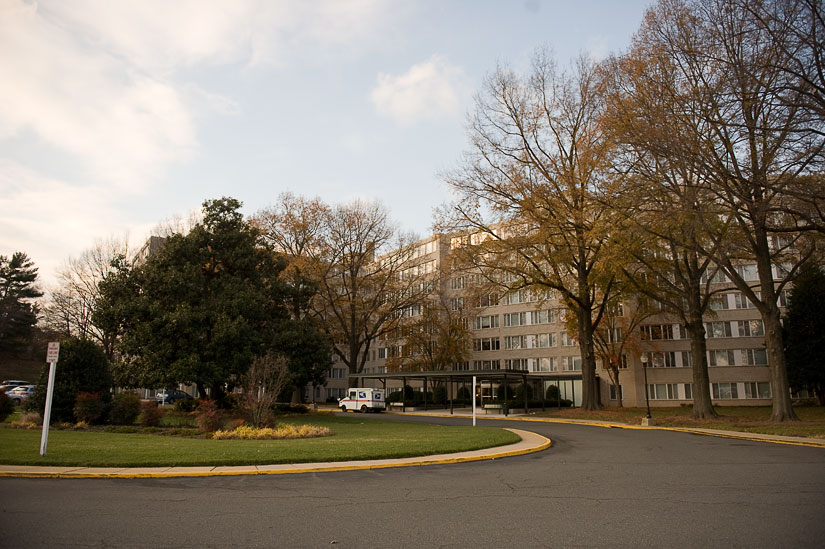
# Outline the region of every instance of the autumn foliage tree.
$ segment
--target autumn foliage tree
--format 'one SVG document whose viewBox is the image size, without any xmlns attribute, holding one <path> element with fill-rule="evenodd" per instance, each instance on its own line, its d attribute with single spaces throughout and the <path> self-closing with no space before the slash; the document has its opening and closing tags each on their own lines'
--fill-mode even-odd
<svg viewBox="0 0 825 549">
<path fill-rule="evenodd" d="M 607 260 L 611 225 L 610 210 L 603 206 L 600 196 L 611 183 L 610 165 L 613 146 L 599 121 L 604 105 L 602 84 L 595 62 L 581 57 L 570 71 L 560 71 L 546 52 L 537 53 L 530 74 L 521 76 L 503 66 L 488 78 L 476 104 L 469 131 L 471 146 L 462 167 L 444 177 L 460 198 L 448 213 L 446 227 L 468 233 L 464 257 L 466 261 L 510 290 L 526 289 L 540 295 L 557 294 L 575 317 L 582 364 L 583 409 L 598 409 L 599 402 L 593 334 L 603 316 L 615 279 L 615 272 Z"/>
</svg>

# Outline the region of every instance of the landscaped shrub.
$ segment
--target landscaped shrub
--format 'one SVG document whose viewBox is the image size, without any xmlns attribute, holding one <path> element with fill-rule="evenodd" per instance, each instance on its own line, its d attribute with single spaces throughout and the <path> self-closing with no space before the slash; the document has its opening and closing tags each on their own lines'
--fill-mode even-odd
<svg viewBox="0 0 825 549">
<path fill-rule="evenodd" d="M 109 416 L 110 423 L 118 425 L 131 425 L 135 423 L 141 411 L 141 404 L 139 396 L 134 393 L 118 393 L 113 399 Z"/>
<path fill-rule="evenodd" d="M 88 424 L 94 424 L 98 423 L 102 420 L 106 407 L 101 397 L 101 393 L 97 392 L 78 392 L 75 398 L 74 416 L 78 422 L 84 422 Z"/>
<path fill-rule="evenodd" d="M 516 393 L 513 387 L 508 384 L 501 383 L 496 389 L 496 398 L 500 401 L 505 400 L 505 398 L 510 399 L 514 397 Z M 506 387 L 506 393 L 504 392 Z"/>
<path fill-rule="evenodd" d="M 554 404 L 559 398 L 559 390 L 558 386 L 554 385 L 547 386 L 546 395 L 546 400 L 550 401 Z"/>
<path fill-rule="evenodd" d="M 174 410 L 182 412 L 191 412 L 195 410 L 199 404 L 200 400 L 194 399 L 181 399 L 176 401 L 174 405 Z"/>
<path fill-rule="evenodd" d="M 100 393 L 101 399 L 104 405 L 109 404 L 112 381 L 108 359 L 102 349 L 92 341 L 75 338 L 70 338 L 60 343 L 60 360 L 55 373 L 53 397 L 50 419 L 51 423 L 75 421 L 74 410 L 76 395 L 81 392 Z M 43 366 L 36 391 L 26 402 L 25 410 L 42 412 L 45 408 L 46 392 L 49 370 L 49 366 Z"/>
<path fill-rule="evenodd" d="M 516 388 L 515 399 L 523 403 L 524 399 L 524 393 L 526 389 L 528 402 L 533 398 L 533 387 L 530 385 L 519 384 Z M 510 395 L 511 397 L 514 395 Z"/>
<path fill-rule="evenodd" d="M 201 400 L 197 410 L 197 415 L 195 421 L 196 426 L 203 432 L 213 432 L 219 429 L 222 425 L 222 420 L 215 401 L 203 399 Z"/>
<path fill-rule="evenodd" d="M 6 418 L 14 412 L 14 403 L 12 399 L 7 396 L 2 392 L 0 392 L 0 423 L 4 422 Z"/>
<path fill-rule="evenodd" d="M 333 435 L 329 428 L 310 425 L 301 425 L 281 424 L 274 428 L 256 428 L 247 425 L 243 425 L 231 430 L 224 431 L 220 430 L 216 431 L 211 437 L 216 440 L 225 439 L 252 439 L 256 440 L 265 439 L 281 439 L 312 438 Z"/>
<path fill-rule="evenodd" d="M 11 428 L 35 429 L 42 425 L 42 416 L 37 412 L 26 412 L 10 424 Z"/>
<path fill-rule="evenodd" d="M 433 402 L 442 404 L 447 401 L 447 390 L 444 385 L 440 385 L 435 387 L 432 393 Z"/>
<path fill-rule="evenodd" d="M 304 414 L 309 412 L 309 408 L 302 404 L 292 404 L 280 403 L 275 406 L 276 410 L 281 413 L 291 413 Z"/>
<path fill-rule="evenodd" d="M 140 424 L 144 427 L 159 427 L 163 413 L 163 411 L 158 406 L 156 401 L 145 401 L 141 403 L 141 407 Z"/>
</svg>

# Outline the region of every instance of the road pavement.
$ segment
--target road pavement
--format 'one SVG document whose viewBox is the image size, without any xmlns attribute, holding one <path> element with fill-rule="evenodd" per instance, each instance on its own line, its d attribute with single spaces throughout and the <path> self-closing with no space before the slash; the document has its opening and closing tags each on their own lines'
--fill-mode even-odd
<svg viewBox="0 0 825 549">
<path fill-rule="evenodd" d="M 628 430 L 579 425 L 492 420 L 482 423 L 531 430 L 553 439 L 553 447 L 538 453 L 487 461 L 429 466 L 287 475 L 157 479 L 0 479 L 0 521 L 4 526 L 0 547 L 230 547 L 574 547 L 821 547 L 825 533 L 825 451 L 820 449 L 653 430 Z M 370 418 L 466 425 L 469 419 L 366 415 Z"/>
</svg>

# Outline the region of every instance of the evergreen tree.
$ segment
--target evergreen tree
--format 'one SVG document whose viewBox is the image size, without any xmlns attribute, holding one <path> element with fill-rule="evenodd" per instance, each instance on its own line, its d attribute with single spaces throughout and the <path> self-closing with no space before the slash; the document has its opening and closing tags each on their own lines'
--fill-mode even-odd
<svg viewBox="0 0 825 549">
<path fill-rule="evenodd" d="M 32 328 L 36 324 L 38 308 L 31 300 L 43 296 L 42 292 L 34 286 L 39 272 L 29 257 L 24 252 L 16 252 L 10 257 L 0 256 L 0 351 L 18 351 L 30 341 L 32 334 Z"/>
<path fill-rule="evenodd" d="M 821 266 L 807 262 L 802 268 L 790 293 L 789 304 L 785 324 L 789 382 L 794 389 L 810 389 L 816 394 L 820 404 L 825 406 L 825 318 L 822 314 L 822 305 L 825 301 L 825 272 Z"/>
</svg>

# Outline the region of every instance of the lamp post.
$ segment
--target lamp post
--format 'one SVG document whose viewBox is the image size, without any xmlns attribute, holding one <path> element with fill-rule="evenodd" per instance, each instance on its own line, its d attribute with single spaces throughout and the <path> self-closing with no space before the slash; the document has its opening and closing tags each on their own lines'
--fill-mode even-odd
<svg viewBox="0 0 825 549">
<path fill-rule="evenodd" d="M 646 419 L 650 420 L 651 416 L 649 402 L 649 389 L 647 375 L 647 368 L 648 358 L 647 354 L 642 354 L 641 359 L 644 375 L 644 380 L 645 388 L 644 386 L 645 395 L 646 409 L 647 413 L 646 415 Z"/>
</svg>

